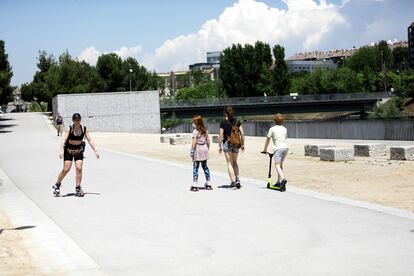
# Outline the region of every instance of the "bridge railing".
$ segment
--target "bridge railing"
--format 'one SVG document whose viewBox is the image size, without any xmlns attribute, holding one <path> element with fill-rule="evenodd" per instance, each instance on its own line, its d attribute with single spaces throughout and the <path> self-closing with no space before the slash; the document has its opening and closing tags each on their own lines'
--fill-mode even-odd
<svg viewBox="0 0 414 276">
<path fill-rule="evenodd" d="M 244 105 L 267 104 L 281 103 L 300 102 L 312 102 L 335 101 L 360 100 L 376 100 L 389 97 L 389 94 L 384 92 L 377 92 L 375 93 L 349 93 L 327 94 L 313 94 L 293 96 L 288 95 L 280 96 L 256 97 L 246 97 L 224 98 L 198 99 L 186 100 L 180 100 L 168 99 L 160 101 L 160 108 L 166 108 L 193 107 L 196 106 L 231 106 Z"/>
</svg>

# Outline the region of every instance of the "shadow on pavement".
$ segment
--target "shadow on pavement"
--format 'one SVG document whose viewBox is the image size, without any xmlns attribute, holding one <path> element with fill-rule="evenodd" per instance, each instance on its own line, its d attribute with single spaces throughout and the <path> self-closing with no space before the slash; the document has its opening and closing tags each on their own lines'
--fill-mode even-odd
<svg viewBox="0 0 414 276">
<path fill-rule="evenodd" d="M 2 129 L 10 128 L 18 125 L 15 124 L 9 124 L 5 123 L 7 124 L 1 123 L 3 122 L 15 120 L 16 119 L 8 118 L 0 117 L 0 133 L 8 133 L 12 131 L 10 130 L 4 130 Z"/>
<path fill-rule="evenodd" d="M 2 232 L 7 230 L 8 231 L 23 230 L 34 228 L 37 226 L 20 226 L 20 227 L 5 229 L 7 228 L 3 229 L 0 229 L 0 234 L 2 234 Z"/>
<path fill-rule="evenodd" d="M 222 186 L 218 186 L 218 188 L 227 189 L 238 189 L 234 186 L 228 185 L 220 185 Z"/>
<path fill-rule="evenodd" d="M 77 195 L 74 193 L 67 193 L 66 195 L 62 195 L 59 197 L 73 197 Z M 100 193 L 86 192 L 85 191 L 84 195 L 100 195 Z"/>
<path fill-rule="evenodd" d="M 16 120 L 11 118 L 10 118 L 0 117 L 0 122 L 3 121 L 7 121 Z"/>
</svg>

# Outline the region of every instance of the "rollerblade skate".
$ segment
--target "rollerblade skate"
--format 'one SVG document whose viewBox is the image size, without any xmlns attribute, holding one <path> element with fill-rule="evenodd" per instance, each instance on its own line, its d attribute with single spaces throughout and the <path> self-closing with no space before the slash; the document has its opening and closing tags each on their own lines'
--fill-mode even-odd
<svg viewBox="0 0 414 276">
<path fill-rule="evenodd" d="M 57 182 L 52 188 L 54 189 L 54 193 L 53 191 L 55 197 L 59 197 L 60 195 L 60 189 L 61 183 Z"/>
<path fill-rule="evenodd" d="M 236 181 L 235 185 L 236 189 L 240 189 L 241 187 L 241 185 L 240 180 L 236 180 Z"/>
<path fill-rule="evenodd" d="M 208 183 L 205 184 L 205 189 L 208 190 L 212 190 L 213 189 L 211 185 Z"/>
<path fill-rule="evenodd" d="M 80 186 L 78 186 L 77 188 L 76 186 L 75 196 L 79 197 L 83 197 L 84 196 L 84 192 Z"/>
</svg>

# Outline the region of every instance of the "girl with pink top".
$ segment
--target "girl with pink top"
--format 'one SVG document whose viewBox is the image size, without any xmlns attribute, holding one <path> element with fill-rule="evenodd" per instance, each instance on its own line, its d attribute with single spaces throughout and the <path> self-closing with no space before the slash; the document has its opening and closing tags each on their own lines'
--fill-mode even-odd
<svg viewBox="0 0 414 276">
<path fill-rule="evenodd" d="M 202 117 L 199 115 L 195 115 L 193 118 L 193 125 L 194 129 L 192 137 L 192 144 L 191 151 L 190 155 L 193 161 L 193 183 L 190 190 L 193 191 L 198 191 L 198 174 L 200 163 L 203 169 L 205 176 L 206 180 L 205 187 L 206 190 L 212 190 L 210 183 L 210 174 L 209 169 L 207 165 L 207 161 L 209 157 L 210 140 L 206 129 L 204 125 Z"/>
</svg>

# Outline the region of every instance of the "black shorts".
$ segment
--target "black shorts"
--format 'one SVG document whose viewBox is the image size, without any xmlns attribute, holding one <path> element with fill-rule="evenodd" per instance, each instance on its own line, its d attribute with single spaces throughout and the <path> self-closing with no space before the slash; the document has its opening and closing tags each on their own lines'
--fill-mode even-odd
<svg viewBox="0 0 414 276">
<path fill-rule="evenodd" d="M 78 154 L 73 155 L 70 153 L 69 152 L 67 148 L 65 148 L 64 153 L 64 161 L 71 161 L 75 160 L 73 161 L 83 160 L 84 156 L 83 157 L 83 152 L 81 152 Z M 73 150 L 78 150 L 76 149 L 75 149 Z"/>
</svg>

